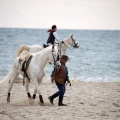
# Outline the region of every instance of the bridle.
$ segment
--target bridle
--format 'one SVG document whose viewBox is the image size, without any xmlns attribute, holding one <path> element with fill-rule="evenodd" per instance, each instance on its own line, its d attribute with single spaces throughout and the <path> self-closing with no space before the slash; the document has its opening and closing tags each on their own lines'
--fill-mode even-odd
<svg viewBox="0 0 120 120">
<path fill-rule="evenodd" d="M 53 45 L 52 48 L 52 54 L 54 62 L 54 66 L 58 60 L 59 62 L 59 54 L 57 52 L 57 59 L 55 59 L 55 57 L 53 53 L 54 53 L 54 46 L 56 45 Z"/>
<path fill-rule="evenodd" d="M 70 36 L 72 40 L 72 44 L 73 46 L 71 47 L 76 48 L 78 43 L 75 43 L 75 41 L 72 36 Z M 63 44 L 69 49 L 69 47 L 64 43 L 66 42 L 62 41 Z"/>
<path fill-rule="evenodd" d="M 60 65 L 57 65 L 57 61 L 59 61 L 59 54 L 57 52 L 57 59 L 55 61 L 55 57 L 53 53 L 54 53 L 54 46 L 56 45 L 53 45 L 52 48 L 52 54 L 54 62 L 54 74 L 55 74 L 59 71 L 60 67 Z"/>
<path fill-rule="evenodd" d="M 60 44 L 58 43 L 59 48 L 58 51 L 60 57 L 61 55 L 61 44 L 63 44 L 66 48 L 70 49 L 71 48 L 67 46 L 63 40 Z M 77 48 L 78 43 L 75 43 L 75 41 L 72 36 L 73 35 L 70 36 L 72 41 L 72 46 L 73 48 Z"/>
<path fill-rule="evenodd" d="M 75 43 L 75 41 L 72 36 L 71 36 L 73 47 L 74 48 L 76 48 L 78 43 Z"/>
</svg>

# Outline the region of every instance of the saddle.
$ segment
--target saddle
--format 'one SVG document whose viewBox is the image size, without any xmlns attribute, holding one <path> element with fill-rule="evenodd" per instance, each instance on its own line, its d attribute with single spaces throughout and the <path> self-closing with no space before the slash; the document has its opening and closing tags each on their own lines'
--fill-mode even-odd
<svg viewBox="0 0 120 120">
<path fill-rule="evenodd" d="M 20 70 L 24 73 L 23 78 L 23 86 L 25 82 L 24 80 L 26 76 L 27 77 L 30 83 L 30 79 L 28 75 L 27 74 L 27 70 L 29 66 L 30 62 L 32 58 L 32 54 L 27 52 L 26 50 L 25 52 L 23 52 L 20 56 L 19 60 Z"/>
</svg>

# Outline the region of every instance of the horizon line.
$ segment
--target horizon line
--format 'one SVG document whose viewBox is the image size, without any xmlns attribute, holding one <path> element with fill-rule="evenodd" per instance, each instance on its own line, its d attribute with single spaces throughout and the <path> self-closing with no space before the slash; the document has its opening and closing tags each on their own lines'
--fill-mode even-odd
<svg viewBox="0 0 120 120">
<path fill-rule="evenodd" d="M 84 29 L 74 28 L 60 28 L 57 30 L 101 30 L 105 31 L 103 30 L 112 31 L 120 31 L 120 29 L 86 29 L 82 28 Z M 0 27 L 1 28 L 5 29 L 3 28 L 11 29 L 51 29 L 49 28 L 36 28 L 32 27 L 34 28 L 30 27 Z"/>
</svg>

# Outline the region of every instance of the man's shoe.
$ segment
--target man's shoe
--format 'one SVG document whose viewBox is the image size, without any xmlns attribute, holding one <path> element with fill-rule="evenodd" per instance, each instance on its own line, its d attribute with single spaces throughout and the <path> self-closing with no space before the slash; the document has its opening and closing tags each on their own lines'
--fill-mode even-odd
<svg viewBox="0 0 120 120">
<path fill-rule="evenodd" d="M 63 96 L 60 95 L 59 98 L 58 106 L 67 106 L 67 105 L 62 103 L 63 99 Z"/>
<path fill-rule="evenodd" d="M 53 100 L 52 96 L 49 96 L 48 99 L 49 99 L 51 104 L 53 104 Z"/>
<path fill-rule="evenodd" d="M 53 104 L 53 102 L 54 98 L 58 97 L 58 94 L 56 93 L 54 94 L 53 95 L 48 97 L 48 99 L 49 99 L 51 104 Z"/>
<path fill-rule="evenodd" d="M 67 106 L 67 104 L 65 104 L 61 103 L 63 104 L 58 104 L 58 106 Z"/>
</svg>

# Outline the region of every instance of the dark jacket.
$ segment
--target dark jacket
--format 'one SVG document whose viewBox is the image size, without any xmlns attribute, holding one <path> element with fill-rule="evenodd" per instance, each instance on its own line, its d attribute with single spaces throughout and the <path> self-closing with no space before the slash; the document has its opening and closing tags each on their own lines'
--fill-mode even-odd
<svg viewBox="0 0 120 120">
<path fill-rule="evenodd" d="M 51 31 L 48 38 L 47 43 L 51 43 L 54 44 L 55 38 L 53 34 L 53 31 Z"/>
<path fill-rule="evenodd" d="M 61 63 L 61 66 L 58 72 L 56 74 L 55 72 L 55 68 L 53 71 L 51 77 L 57 82 L 61 84 L 62 84 L 69 80 L 68 72 L 67 68 L 65 64 Z"/>
</svg>

